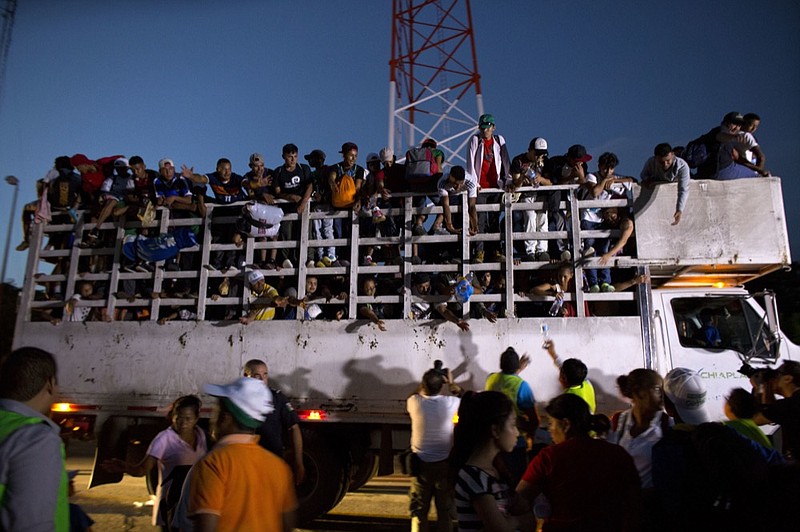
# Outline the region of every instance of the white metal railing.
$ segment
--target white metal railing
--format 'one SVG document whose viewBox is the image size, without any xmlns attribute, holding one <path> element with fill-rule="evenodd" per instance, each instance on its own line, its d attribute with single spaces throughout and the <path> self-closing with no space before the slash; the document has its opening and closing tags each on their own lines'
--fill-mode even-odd
<svg viewBox="0 0 800 532">
<path fill-rule="evenodd" d="M 506 275 L 505 292 L 493 294 L 475 294 L 463 306 L 464 317 L 470 316 L 470 302 L 505 304 L 507 317 L 514 317 L 514 303 L 553 300 L 552 296 L 520 295 L 514 272 L 555 271 L 554 263 L 521 261 L 514 258 L 513 244 L 525 240 L 568 240 L 574 256 L 579 256 L 581 239 L 619 236 L 618 230 L 581 231 L 580 226 L 580 209 L 630 205 L 630 200 L 577 200 L 577 185 L 520 188 L 519 192 L 540 192 L 563 191 L 566 198 L 559 206 L 567 215 L 567 231 L 520 232 L 513 229 L 513 213 L 528 210 L 547 210 L 545 202 L 512 202 L 512 195 L 499 190 L 482 190 L 481 194 L 503 194 L 502 203 L 477 204 L 477 211 L 502 215 L 499 232 L 468 236 L 464 230 L 458 235 L 412 235 L 411 229 L 415 216 L 422 214 L 434 216 L 443 212 L 441 206 L 414 208 L 415 198 L 425 194 L 394 194 L 391 208 L 382 209 L 384 215 L 395 218 L 400 228 L 399 236 L 359 237 L 359 219 L 350 210 L 323 212 L 307 209 L 301 214 L 285 214 L 284 221 L 300 222 L 299 239 L 295 241 L 259 241 L 248 237 L 243 245 L 245 271 L 253 270 L 255 253 L 260 250 L 291 248 L 297 250 L 298 262 L 291 268 L 261 270 L 268 281 L 276 278 L 291 279 L 289 285 L 296 289 L 298 299 L 305 299 L 306 277 L 346 276 L 347 281 L 346 300 L 338 303 L 346 306 L 345 319 L 357 319 L 357 306 L 366 302 L 402 305 L 401 316 L 409 317 L 414 302 L 437 302 L 454 300 L 443 296 L 413 296 L 411 290 L 411 275 L 418 272 L 447 273 L 464 276 L 471 272 L 493 271 Z M 112 247 L 81 248 L 80 244 L 86 231 L 95 227 L 81 216 L 77 224 L 54 223 L 34 225 L 31 236 L 26 279 L 21 298 L 21 319 L 31 321 L 33 310 L 63 307 L 75 292 L 76 282 L 87 281 L 107 283 L 104 298 L 80 302 L 82 306 L 101 307 L 111 317 L 118 308 L 148 309 L 150 320 L 157 320 L 163 306 L 191 307 L 199 319 L 204 319 L 208 308 L 219 305 L 247 308 L 250 295 L 246 282 L 237 297 L 208 297 L 209 280 L 243 277 L 242 269 L 220 271 L 207 268 L 212 253 L 238 250 L 234 244 L 212 242 L 212 227 L 234 223 L 238 217 L 229 213 L 214 214 L 215 210 L 241 207 L 245 202 L 224 205 L 208 203 L 206 218 L 172 218 L 168 209 L 159 206 L 157 219 L 147 226 L 137 221 L 108 222 L 100 226 L 101 231 L 116 231 Z M 133 272 L 121 268 L 123 238 L 126 230 L 156 229 L 166 234 L 171 228 L 200 225 L 199 245 L 181 250 L 181 254 L 199 254 L 190 270 L 172 271 L 165 269 L 163 261 L 153 265 L 153 271 Z M 582 271 L 587 268 L 598 268 L 597 257 L 574 262 L 577 291 L 565 294 L 565 300 L 574 302 L 578 316 L 585 316 L 584 301 L 621 301 L 634 299 L 633 292 L 585 293 L 581 290 Z M 119 298 L 121 284 L 128 280 L 150 283 L 150 292 L 160 294 L 165 280 L 188 279 L 194 284 L 190 293 L 179 297 Z M 451 264 L 414 264 L 411 259 L 414 245 L 434 246 L 438 244 L 456 244 L 460 254 Z M 398 294 L 373 297 L 358 295 L 363 276 L 377 274 L 402 278 L 403 289 Z M 310 238 L 311 221 L 325 218 L 343 218 L 352 221 L 348 238 L 317 240 Z M 310 249 L 324 246 L 346 247 L 348 265 L 322 268 L 308 265 Z M 398 263 L 360 266 L 362 246 L 398 246 L 401 259 Z M 503 262 L 471 263 L 470 243 L 504 241 L 506 253 Z M 462 229 L 470 226 L 466 194 L 460 194 L 458 203 L 450 206 L 455 221 L 460 219 Z M 45 246 L 46 237 L 58 233 L 74 235 L 73 243 L 63 249 L 50 249 Z M 50 290 L 50 299 L 37 298 L 36 286 L 49 283 L 61 284 L 61 298 Z M 106 267 L 99 271 L 91 271 L 84 266 L 87 257 L 106 257 Z M 39 273 L 46 260 L 60 262 L 62 271 L 55 273 Z M 631 261 L 622 256 L 605 267 L 614 267 L 616 263 L 630 265 Z M 328 304 L 324 299 L 306 303 Z"/>
</svg>

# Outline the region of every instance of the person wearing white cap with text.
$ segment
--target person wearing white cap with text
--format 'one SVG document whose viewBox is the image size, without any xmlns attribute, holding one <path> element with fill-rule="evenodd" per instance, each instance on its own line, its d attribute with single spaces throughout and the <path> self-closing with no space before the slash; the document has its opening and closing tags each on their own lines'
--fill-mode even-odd
<svg viewBox="0 0 800 532">
<path fill-rule="evenodd" d="M 283 460 L 259 446 L 255 430 L 273 410 L 272 394 L 269 389 L 256 379 L 242 377 L 227 385 L 206 384 L 203 391 L 219 400 L 212 423 L 212 435 L 216 437 L 217 443 L 213 450 L 195 465 L 190 483 L 188 515 L 194 522 L 196 530 L 254 530 L 289 531 L 293 529 L 297 504 L 291 470 Z"/>
<path fill-rule="evenodd" d="M 553 183 L 541 173 L 548 155 L 548 145 L 546 139 L 539 137 L 534 137 L 529 144 L 528 151 L 517 156 L 512 159 L 510 173 L 511 179 L 507 186 L 512 192 L 519 187 L 530 187 L 549 186 Z M 527 232 L 548 232 L 548 219 L 547 208 L 537 210 L 514 211 L 515 230 L 523 230 Z M 550 258 L 548 251 L 548 240 L 525 239 L 524 244 L 526 261 L 542 261 L 549 262 Z M 547 203 L 547 194 L 539 194 L 539 198 L 535 192 L 526 192 L 521 194 L 514 194 L 522 201 L 526 203 L 533 203 L 537 201 Z"/>
</svg>

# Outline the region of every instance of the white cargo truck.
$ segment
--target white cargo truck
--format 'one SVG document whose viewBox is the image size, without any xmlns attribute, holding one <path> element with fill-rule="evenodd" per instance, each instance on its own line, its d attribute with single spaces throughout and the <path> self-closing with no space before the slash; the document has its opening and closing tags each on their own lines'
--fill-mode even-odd
<svg viewBox="0 0 800 532">
<path fill-rule="evenodd" d="M 677 191 L 673 183 L 636 191 L 630 200 L 578 201 L 575 187 L 566 186 L 563 206 L 570 214 L 571 231 L 542 233 L 518 232 L 511 223 L 514 211 L 545 207 L 542 203 L 516 202 L 507 194 L 502 205 L 486 205 L 479 208 L 503 213 L 501 233 L 471 238 L 515 243 L 526 238 L 568 239 L 579 250 L 581 236 L 616 237 L 616 231 L 580 231 L 578 219 L 582 208 L 617 205 L 634 208 L 636 253 L 615 258 L 613 267 L 649 277 L 631 291 L 592 294 L 579 289 L 565 295 L 577 309 L 577 318 L 546 317 L 552 297 L 519 295 L 519 280 L 534 274 L 554 273 L 551 263 L 515 261 L 507 243 L 505 263 L 470 264 L 469 238 L 458 235 L 412 236 L 408 230 L 395 237 L 360 238 L 356 223 L 350 238 L 333 242 L 341 249 L 350 246 L 348 267 L 317 268 L 306 264 L 311 249 L 323 242 L 308 239 L 311 220 L 332 214 L 310 212 L 286 216 L 300 223 L 300 242 L 246 242 L 244 249 L 248 266 L 260 248 L 296 246 L 300 258 L 294 268 L 264 271 L 272 285 L 282 276 L 304 297 L 306 276 L 346 276 L 349 286 L 342 320 L 272 320 L 242 325 L 236 320 L 209 321 L 203 318 L 216 304 L 247 308 L 247 288 L 237 297 L 208 298 L 208 287 L 224 276 L 240 281 L 245 270 L 220 271 L 203 267 L 215 251 L 234 251 L 233 244 L 212 243 L 212 225 L 229 223 L 236 219 L 212 208 L 201 224 L 201 243 L 181 252 L 198 254 L 193 269 L 178 271 L 157 267 L 151 272 L 124 271 L 120 260 L 125 228 L 109 223 L 103 228 L 116 233 L 114 246 L 85 250 L 77 244 L 92 224 L 35 226 L 13 345 L 36 346 L 54 352 L 58 360 L 61 401 L 53 415 L 74 432 L 85 430 L 98 436 L 98 459 L 143 451 L 154 433 L 163 427 L 164 408 L 179 395 L 199 392 L 203 383 L 230 381 L 240 374 L 244 362 L 254 357 L 268 360 L 271 382 L 289 395 L 302 420 L 307 479 L 299 489 L 301 519 L 310 519 L 333 508 L 348 491 L 362 486 L 372 475 L 391 473 L 394 454 L 408 447 L 410 427 L 404 401 L 436 359 L 441 359 L 464 389 L 480 390 L 488 374 L 498 370 L 500 353 L 509 346 L 530 355 L 532 364 L 522 373 L 541 405 L 559 393 L 557 370 L 541 347 L 541 326 L 546 324 L 560 354 L 584 360 L 598 396 L 598 410 L 608 413 L 624 407 L 615 385 L 616 377 L 640 366 L 664 373 L 678 365 L 698 370 L 706 382 L 714 415 L 722 416 L 722 397 L 734 386 L 748 386 L 746 378 L 737 371 L 744 361 L 757 368 L 800 357 L 799 349 L 780 333 L 775 301 L 771 294 L 748 295 L 742 283 L 791 264 L 780 183 L 777 177 L 726 182 L 692 181 L 681 224 L 671 225 Z M 472 318 L 468 333 L 441 319 L 408 319 L 414 301 L 442 301 L 442 296 L 416 297 L 409 290 L 413 272 L 449 272 L 460 275 L 488 270 L 508 278 L 503 293 L 473 295 L 463 311 L 478 302 L 500 302 L 509 310 L 496 323 Z M 110 317 L 117 309 L 146 310 L 150 318 L 137 321 L 66 323 L 54 326 L 44 318 L 67 301 L 81 279 L 105 287 L 103 298 L 81 303 L 103 308 Z M 462 258 L 447 264 L 415 264 L 405 259 L 393 264 L 359 266 L 360 248 L 367 245 L 399 246 L 402 258 L 410 260 L 413 245 L 456 245 Z M 199 293 L 180 297 L 118 299 L 121 282 L 134 279 L 160 293 L 170 278 L 190 278 Z M 368 301 L 396 305 L 405 319 L 387 319 L 385 333 L 357 315 L 357 305 Z M 401 293 L 368 298 L 359 294 L 357 279 L 376 274 L 403 280 Z M 704 308 L 715 314 L 722 341 L 717 347 L 705 347 L 697 340 Z M 198 319 L 158 324 L 157 318 L 170 305 L 190 307 Z M 397 206 L 387 212 L 410 228 L 415 211 L 410 197 L 396 198 Z M 60 232 L 75 235 L 75 243 L 64 249 L 48 249 L 47 235 Z M 165 233 L 173 226 L 198 224 L 198 220 L 170 220 L 166 210 L 153 224 Z M 519 317 L 514 309 L 533 301 L 544 307 L 543 317 Z M 576 280 L 586 268 L 597 267 L 597 257 L 575 264 Z M 119 479 L 96 469 L 91 485 Z M 92 271 L 83 271 L 90 256 L 106 257 Z M 59 273 L 43 272 L 44 266 L 60 259 Z M 453 209 L 466 225 L 464 204 Z M 41 297 L 41 286 L 49 286 L 50 300 Z M 139 222 L 126 222 L 127 229 L 142 228 Z M 62 297 L 53 297 L 53 286 L 60 286 Z"/>
</svg>

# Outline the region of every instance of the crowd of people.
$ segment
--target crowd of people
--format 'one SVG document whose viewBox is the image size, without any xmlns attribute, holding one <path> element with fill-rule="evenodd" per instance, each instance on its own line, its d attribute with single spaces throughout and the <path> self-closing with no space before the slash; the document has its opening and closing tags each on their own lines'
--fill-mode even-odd
<svg viewBox="0 0 800 532">
<path fill-rule="evenodd" d="M 542 406 L 537 404 L 531 386 L 520 376 L 531 360 L 510 347 L 500 355 L 499 371 L 488 376 L 483 391 L 463 390 L 450 370 L 437 361 L 406 400 L 411 423 L 409 504 L 412 531 L 429 530 L 429 508 L 435 500 L 438 531 L 452 531 L 455 519 L 459 530 L 511 531 L 520 530 L 568 531 L 681 530 L 795 530 L 794 503 L 800 493 L 800 362 L 786 360 L 776 369 L 746 370 L 752 389 L 733 388 L 726 398 L 724 423 L 711 422 L 722 413 L 708 411 L 702 377 L 693 370 L 677 367 L 663 375 L 641 367 L 617 378 L 620 395 L 628 400 L 631 407 L 610 417 L 595 411 L 597 403 L 587 366 L 577 358 L 562 359 L 549 338 L 542 346 L 552 358 L 563 393 Z M 264 360 L 248 360 L 239 379 L 226 385 L 205 385 L 204 392 L 217 400 L 209 435 L 198 426 L 202 404 L 195 394 L 177 398 L 168 415 L 170 426 L 157 435 L 138 464 L 112 457 L 101 464 L 110 473 L 144 476 L 157 467 L 159 477 L 152 522 L 166 530 L 292 530 L 298 501 L 295 486 L 304 480 L 303 439 L 289 399 L 268 383 L 269 370 Z M 70 507 L 60 428 L 47 417 L 58 394 L 56 364 L 52 355 L 38 348 L 20 348 L 0 360 L 0 528 L 66 530 L 71 516 L 86 527 L 93 521 L 77 506 Z M 769 438 L 759 426 L 772 423 L 781 427 Z"/>
<path fill-rule="evenodd" d="M 459 530 L 512 531 L 620 531 L 795 530 L 796 522 L 793 505 L 800 491 L 800 465 L 796 459 L 800 439 L 800 362 L 786 361 L 775 370 L 756 370 L 750 377 L 752 391 L 735 387 L 726 398 L 724 423 L 712 422 L 723 413 L 709 411 L 702 379 L 696 371 L 678 367 L 662 375 L 650 369 L 639 368 L 617 378 L 620 394 L 630 402 L 630 408 L 609 417 L 595 411 L 596 401 L 585 363 L 576 358 L 560 359 L 551 340 L 543 344 L 557 367 L 563 392 L 543 408 L 549 439 L 536 434 L 540 422 L 531 388 L 518 374 L 529 362 L 511 347 L 500 356 L 500 372 L 489 375 L 483 392 L 466 391 L 456 384 L 452 373 L 439 365 L 423 374 L 421 386 L 409 398 L 406 406 L 412 421 L 412 479 L 410 508 L 412 531 L 430 530 L 429 509 L 435 500 L 438 532 L 452 531 L 455 519 Z M 780 436 L 769 438 L 759 425 L 778 423 Z M 459 423 L 451 423 L 456 411 Z"/>
<path fill-rule="evenodd" d="M 54 168 L 37 183 L 40 199 L 25 206 L 23 214 L 24 239 L 17 250 L 28 248 L 32 223 L 62 218 L 78 224 L 79 231 L 50 233 L 47 248 L 100 247 L 109 251 L 79 256 L 78 275 L 112 270 L 113 247 L 123 248 L 117 268 L 124 273 L 150 273 L 163 261 L 165 271 L 210 271 L 206 297 L 212 300 L 200 318 L 249 321 L 282 318 L 318 319 L 363 318 L 384 329 L 384 320 L 405 317 L 400 304 L 361 304 L 351 316 L 346 305 L 351 281 L 363 296 L 397 295 L 404 289 L 401 275 L 350 270 L 348 258 L 358 256 L 361 266 L 402 263 L 459 264 L 463 259 L 462 245 L 467 246 L 470 263 L 506 262 L 506 254 L 513 254 L 513 263 L 536 262 L 535 268 L 516 271 L 479 271 L 471 277 L 474 294 L 498 294 L 497 303 L 475 305 L 466 316 L 457 302 L 444 305 L 420 305 L 413 315 L 434 313 L 466 330 L 468 319 L 548 315 L 546 303 L 516 305 L 504 300 L 506 283 L 513 283 L 513 293 L 537 298 L 582 290 L 590 293 L 619 291 L 643 280 L 610 268 L 616 255 L 635 255 L 633 214 L 628 207 L 581 208 L 580 230 L 607 230 L 611 237 L 574 239 L 540 237 L 549 232 L 571 232 L 568 191 L 553 185 L 577 185 L 576 199 L 630 199 L 633 182 L 648 187 L 667 182 L 679 183 L 673 224 L 679 223 L 686 205 L 689 178 L 727 179 L 767 175 L 764 153 L 753 135 L 761 121 L 756 114 L 727 113 L 721 124 L 685 147 L 659 143 L 637 179 L 615 173 L 620 159 L 611 151 L 598 156 L 596 171 L 588 171 L 592 157 L 581 144 L 572 145 L 564 155 L 550 155 L 546 138 L 533 137 L 527 151 L 512 158 L 491 114 L 480 116 L 477 133 L 469 139 L 464 165 L 450 165 L 432 138 L 409 150 L 402 165 L 389 147 L 367 155 L 365 168 L 358 164 L 359 147 L 350 141 L 341 145 L 341 160 L 327 165 L 325 152 L 314 148 L 300 163 L 298 146 L 287 143 L 281 150 L 283 163 L 270 170 L 259 152 L 250 155 L 246 174 L 235 174 L 230 159 L 220 158 L 214 171 L 203 174 L 165 157 L 158 162 L 158 171 L 148 169 L 142 157 L 116 155 L 93 160 L 81 154 L 56 158 Z M 65 308 L 45 311 L 41 317 L 52 321 L 121 320 L 198 320 L 199 279 L 166 276 L 157 290 L 151 274 L 148 279 L 123 277 L 112 288 L 107 281 L 78 280 L 66 295 L 68 283 L 50 282 L 42 297 L 65 300 Z M 431 294 L 453 296 L 459 273 L 426 274 L 419 273 L 412 280 L 414 295 Z M 477 205 L 502 203 L 506 193 L 513 202 L 534 205 L 513 210 L 513 230 L 540 236 L 504 243 L 501 213 Z M 414 241 L 409 255 L 395 240 L 403 231 L 413 237 L 459 235 L 464 242 L 442 239 L 433 244 Z M 80 302 L 112 296 L 129 303 L 112 312 Z M 101 229 L 106 221 L 136 218 L 143 224 L 127 226 L 121 240 L 117 230 Z M 363 238 L 387 237 L 386 243 L 361 245 L 354 254 L 347 248 L 354 233 Z M 145 301 L 161 297 L 187 301 L 160 307 L 158 316 L 151 316 Z M 160 209 L 181 222 L 164 233 L 154 222 Z M 205 264 L 193 246 L 207 236 L 216 247 Z M 416 211 L 408 227 L 400 215 L 406 194 L 411 193 Z M 70 271 L 69 257 L 51 255 L 54 276 Z M 302 213 L 310 215 L 310 235 L 300 235 Z M 251 296 L 251 309 L 242 309 L 241 300 L 224 304 L 241 295 Z M 580 262 L 582 278 L 563 281 Z M 568 303 L 558 311 L 563 315 L 576 315 Z M 466 213 L 454 217 L 453 207 L 464 204 Z M 434 205 L 443 212 L 429 216 L 423 212 Z M 301 256 L 306 268 L 303 282 L 298 274 Z M 246 252 L 248 238 L 256 243 L 251 257 Z M 215 204 L 207 221 L 208 205 Z M 497 238 L 471 238 L 487 234 Z"/>
</svg>

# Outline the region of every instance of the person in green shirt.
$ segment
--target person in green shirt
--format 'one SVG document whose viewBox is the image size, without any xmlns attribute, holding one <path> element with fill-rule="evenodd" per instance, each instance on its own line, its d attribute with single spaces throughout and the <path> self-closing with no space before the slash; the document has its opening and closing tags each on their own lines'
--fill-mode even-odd
<svg viewBox="0 0 800 532">
<path fill-rule="evenodd" d="M 769 449 L 773 447 L 769 439 L 757 424 L 752 420 L 757 412 L 757 407 L 755 399 L 751 393 L 742 388 L 733 388 L 726 398 L 724 409 L 725 414 L 728 419 L 724 424 L 734 429 L 742 435 L 756 442 Z"/>
<path fill-rule="evenodd" d="M 592 384 L 587 378 L 588 370 L 585 364 L 580 360 L 575 358 L 571 358 L 562 361 L 556 352 L 554 343 L 551 339 L 543 343 L 543 347 L 553 360 L 554 363 L 559 370 L 559 382 L 564 389 L 564 393 L 573 394 L 582 398 L 588 405 L 592 414 L 594 414 L 596 407 L 596 403 L 595 392 Z"/>
</svg>

